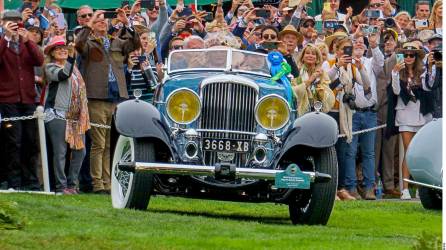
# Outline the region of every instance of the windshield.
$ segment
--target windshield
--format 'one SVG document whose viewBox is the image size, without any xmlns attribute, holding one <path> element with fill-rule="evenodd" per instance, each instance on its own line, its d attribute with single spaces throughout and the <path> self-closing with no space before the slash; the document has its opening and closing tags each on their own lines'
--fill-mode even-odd
<svg viewBox="0 0 446 250">
<path fill-rule="evenodd" d="M 170 54 L 168 68 L 168 72 L 195 70 L 222 70 L 220 71 L 228 70 L 253 73 L 255 74 L 270 75 L 269 70 L 269 66 L 266 55 L 252 52 L 228 49 L 205 49 L 201 50 L 178 50 L 174 51 Z"/>
</svg>

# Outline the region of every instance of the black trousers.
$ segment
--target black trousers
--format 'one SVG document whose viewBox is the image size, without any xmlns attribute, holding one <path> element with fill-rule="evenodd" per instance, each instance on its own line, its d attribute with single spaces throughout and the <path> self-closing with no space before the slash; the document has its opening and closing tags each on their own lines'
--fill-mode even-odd
<svg viewBox="0 0 446 250">
<path fill-rule="evenodd" d="M 38 144 L 37 119 L 31 120 L 2 122 L 0 129 L 0 182 L 7 181 L 9 188 L 32 190 L 40 190 L 37 174 L 38 159 L 39 149 Z M 11 117 L 15 117 L 32 115 L 37 107 L 33 104 L 8 104 L 0 103 L 0 113 L 2 118 Z"/>
</svg>

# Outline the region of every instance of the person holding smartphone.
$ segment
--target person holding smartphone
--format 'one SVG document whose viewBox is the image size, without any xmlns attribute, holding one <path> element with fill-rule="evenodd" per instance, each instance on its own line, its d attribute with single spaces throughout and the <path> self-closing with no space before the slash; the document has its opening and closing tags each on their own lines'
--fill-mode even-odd
<svg viewBox="0 0 446 250">
<path fill-rule="evenodd" d="M 110 125 L 112 120 L 112 114 L 118 102 L 128 98 L 127 86 L 126 85 L 124 67 L 123 63 L 129 53 L 141 47 L 139 36 L 130 26 L 124 10 L 117 9 L 118 15 L 118 19 L 124 26 L 117 31 L 119 36 L 113 37 L 107 36 L 108 24 L 104 16 L 104 11 L 96 11 L 88 23 L 78 34 L 76 38 L 75 46 L 77 51 L 82 57 L 82 64 L 80 70 L 83 74 L 87 89 L 88 105 L 91 121 L 97 123 Z M 90 153 L 90 170 L 93 180 L 93 192 L 105 194 L 110 192 L 110 131 L 102 128 L 92 128 L 90 132 L 92 141 L 92 145 Z"/>
<path fill-rule="evenodd" d="M 146 8 L 144 12 L 141 15 L 145 20 L 148 28 L 153 32 L 155 32 L 155 34 L 159 34 L 164 25 L 167 23 L 168 19 L 168 15 L 166 5 L 166 0 L 138 0 L 133 4 L 135 5 L 139 4 L 141 7 L 141 2 L 143 1 L 148 2 L 152 2 L 147 4 L 148 8 Z M 144 6 L 146 6 L 145 3 Z M 158 40 L 158 35 L 157 38 Z"/>
<path fill-rule="evenodd" d="M 433 85 L 435 77 L 435 67 L 431 70 L 424 65 L 423 60 L 425 56 L 425 52 L 417 43 L 411 42 L 407 42 L 396 52 L 404 54 L 404 61 L 396 63 L 392 71 L 392 88 L 393 94 L 397 96 L 397 102 L 393 104 L 396 111 L 394 119 L 394 123 L 402 137 L 405 155 L 412 139 L 419 129 L 432 120 L 432 112 L 434 111 L 433 96 L 430 90 Z M 404 181 L 401 196 L 401 200 L 410 200 L 411 196 L 408 189 L 408 183 Z M 403 159 L 402 175 L 404 179 L 408 179 L 410 174 L 403 154 Z"/>
<path fill-rule="evenodd" d="M 33 115 L 36 109 L 36 102 L 35 79 L 34 67 L 38 67 L 42 65 L 44 61 L 43 55 L 39 48 L 34 42 L 29 39 L 29 33 L 23 26 L 22 16 L 20 12 L 13 10 L 7 10 L 3 12 L 2 20 L 3 26 L 3 36 L 0 37 L 0 90 L 0 114 L 4 117 L 12 117 Z M 0 147 L 4 157 L 0 169 L 0 176 L 5 177 L 0 182 L 7 181 L 9 188 L 27 190 L 40 190 L 40 187 L 37 176 L 37 161 L 31 161 L 31 158 L 38 157 L 38 148 L 35 143 L 37 139 L 37 122 L 35 120 L 2 122 L 0 132 Z M 25 146 L 33 145 L 27 148 Z"/>
<path fill-rule="evenodd" d="M 53 152 L 53 164 L 56 187 L 56 194 L 63 194 L 65 195 L 78 194 L 77 182 L 81 166 L 86 153 L 85 144 L 85 132 L 90 129 L 86 89 L 85 83 L 81 74 L 75 65 L 75 54 L 74 43 L 67 44 L 63 36 L 55 36 L 49 42 L 44 51 L 47 57 L 48 62 L 45 66 L 45 77 L 48 83 L 48 93 L 45 102 L 45 113 L 47 114 L 46 125 Z M 71 153 L 68 176 L 65 173 L 65 165 L 67 149 L 68 145 L 71 149 Z"/>
</svg>

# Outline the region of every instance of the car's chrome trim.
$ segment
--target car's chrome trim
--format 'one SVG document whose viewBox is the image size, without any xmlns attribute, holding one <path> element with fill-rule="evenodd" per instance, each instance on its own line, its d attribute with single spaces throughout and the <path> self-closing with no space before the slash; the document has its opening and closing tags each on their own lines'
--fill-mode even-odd
<svg viewBox="0 0 446 250">
<path fill-rule="evenodd" d="M 119 163 L 119 169 L 122 171 L 136 172 L 139 171 L 146 171 L 159 174 L 186 175 L 194 175 L 215 176 L 215 166 L 190 165 L 178 164 L 155 163 L 135 162 L 130 163 Z M 269 180 L 275 180 L 276 174 L 284 172 L 285 170 L 264 169 L 246 168 L 235 168 L 235 174 L 236 178 L 249 178 Z M 327 174 L 323 173 L 306 171 L 301 171 L 305 174 L 310 176 L 310 182 L 327 182 L 331 180 L 331 176 Z"/>
<path fill-rule="evenodd" d="M 238 134 L 249 135 L 254 136 L 258 133 L 253 132 L 237 131 L 227 130 L 209 129 L 196 129 L 197 132 L 208 132 L 221 133 Z"/>
<path fill-rule="evenodd" d="M 435 189 L 439 190 L 442 190 L 442 187 L 437 186 L 423 183 L 414 181 L 412 181 L 414 180 L 404 179 L 404 181 L 409 182 L 409 183 L 417 185 L 426 187 Z"/>
<path fill-rule="evenodd" d="M 215 76 L 209 77 L 204 79 L 201 83 L 200 89 L 204 88 L 206 85 L 214 83 L 220 83 L 224 82 L 225 83 L 227 82 L 239 84 L 243 85 L 248 86 L 255 89 L 258 94 L 259 90 L 259 85 L 254 82 L 254 81 L 250 79 L 245 77 L 227 74 L 220 74 Z"/>
</svg>

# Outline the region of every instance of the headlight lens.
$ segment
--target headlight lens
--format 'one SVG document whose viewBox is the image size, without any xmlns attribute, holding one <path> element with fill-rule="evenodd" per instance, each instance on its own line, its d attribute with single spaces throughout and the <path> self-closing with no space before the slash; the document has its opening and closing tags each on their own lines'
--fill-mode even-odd
<svg viewBox="0 0 446 250">
<path fill-rule="evenodd" d="M 178 89 L 173 92 L 168 96 L 167 101 L 167 113 L 170 118 L 175 122 L 181 124 L 187 124 L 191 123 L 196 120 L 199 116 L 201 111 L 201 103 L 199 98 L 197 94 L 191 90 L 187 89 Z"/>
<path fill-rule="evenodd" d="M 285 99 L 277 95 L 270 95 L 264 97 L 256 104 L 255 113 L 256 119 L 260 126 L 261 126 L 265 129 L 270 130 L 277 130 L 281 128 L 286 125 L 289 120 L 290 116 L 290 110 L 288 105 Z"/>
</svg>

